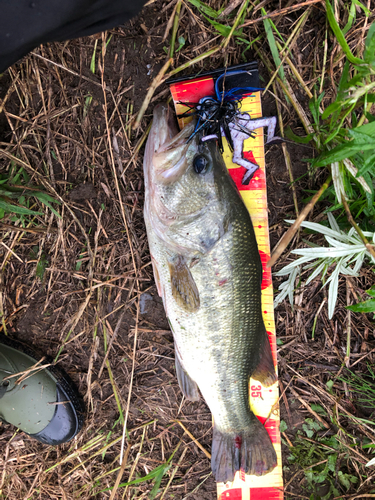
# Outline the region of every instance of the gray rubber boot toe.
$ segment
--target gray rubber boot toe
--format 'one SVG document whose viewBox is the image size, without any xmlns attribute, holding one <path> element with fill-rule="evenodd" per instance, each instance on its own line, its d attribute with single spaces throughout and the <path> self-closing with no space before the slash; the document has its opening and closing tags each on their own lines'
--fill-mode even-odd
<svg viewBox="0 0 375 500">
<path fill-rule="evenodd" d="M 82 427 L 84 419 L 84 408 L 80 398 L 70 380 L 64 373 L 52 366 L 43 369 L 34 366 L 39 362 L 40 366 L 49 364 L 50 360 L 37 355 L 27 347 L 0 334 L 0 418 L 5 422 L 12 424 L 44 444 L 57 445 L 71 440 L 79 431 Z"/>
</svg>

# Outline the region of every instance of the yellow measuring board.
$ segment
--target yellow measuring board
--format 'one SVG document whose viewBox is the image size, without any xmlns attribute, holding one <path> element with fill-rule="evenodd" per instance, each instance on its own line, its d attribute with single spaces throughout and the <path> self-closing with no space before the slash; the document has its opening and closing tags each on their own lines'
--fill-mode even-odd
<svg viewBox="0 0 375 500">
<path fill-rule="evenodd" d="M 264 323 L 269 336 L 274 362 L 276 367 L 276 336 L 273 303 L 273 289 L 270 269 L 265 267 L 270 257 L 270 250 L 267 203 L 263 127 L 255 130 L 255 137 L 244 140 L 243 157 L 259 166 L 248 185 L 242 185 L 242 180 L 246 169 L 232 162 L 232 154 L 223 137 L 224 151 L 223 156 L 230 175 L 238 188 L 251 217 L 255 232 L 263 268 L 262 291 L 262 306 Z M 249 388 L 250 394 L 250 404 L 253 412 L 264 425 L 269 434 L 277 455 L 277 466 L 272 472 L 261 477 L 245 475 L 243 471 L 237 472 L 233 482 L 217 483 L 217 494 L 219 500 L 280 500 L 284 499 L 283 488 L 280 433 L 279 396 L 277 383 L 268 388 L 263 387 L 259 382 L 251 379 Z M 188 109 L 183 103 L 197 103 L 202 97 L 215 95 L 214 86 L 214 80 L 212 76 L 204 77 L 172 83 L 170 87 L 177 114 L 182 114 Z M 242 99 L 240 112 L 249 114 L 252 119 L 262 117 L 260 92 L 256 92 Z M 182 129 L 192 118 L 179 119 L 179 124 Z"/>
</svg>

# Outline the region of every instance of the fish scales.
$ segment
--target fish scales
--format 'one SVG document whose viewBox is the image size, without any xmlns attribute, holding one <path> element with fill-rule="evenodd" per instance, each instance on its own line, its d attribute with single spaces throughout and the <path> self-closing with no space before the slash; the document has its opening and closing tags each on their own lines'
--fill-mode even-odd
<svg viewBox="0 0 375 500">
<path fill-rule="evenodd" d="M 181 388 L 188 398 L 194 400 L 198 397 L 197 386 L 213 414 L 214 426 L 212 453 L 212 467 L 217 481 L 233 480 L 235 472 L 241 468 L 251 474 L 261 475 L 270 471 L 276 464 L 276 455 L 268 434 L 249 408 L 249 380 L 251 375 L 267 386 L 276 380 L 270 347 L 262 316 L 261 305 L 261 288 L 262 268 L 254 231 L 249 214 L 228 174 L 216 144 L 212 141 L 202 144 L 195 138 L 188 143 L 189 129 L 178 134 L 171 124 L 171 112 L 166 105 L 161 105 L 154 111 L 154 121 L 146 148 L 144 163 L 145 179 L 145 221 L 156 281 L 174 337 L 176 350 L 176 368 Z M 169 126 L 169 132 L 160 138 L 161 129 Z M 202 157 L 206 166 L 201 172 Z"/>
</svg>

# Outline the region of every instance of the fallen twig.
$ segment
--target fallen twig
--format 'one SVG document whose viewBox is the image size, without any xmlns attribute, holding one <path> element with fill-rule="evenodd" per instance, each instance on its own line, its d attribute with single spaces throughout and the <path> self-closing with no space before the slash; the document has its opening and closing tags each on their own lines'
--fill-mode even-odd
<svg viewBox="0 0 375 500">
<path fill-rule="evenodd" d="M 356 231 L 363 243 L 366 248 L 370 253 L 374 260 L 375 262 L 375 251 L 373 245 L 370 244 L 365 236 L 362 231 L 356 223 L 352 215 L 345 197 L 346 196 L 342 195 L 342 202 L 349 222 Z"/>
<path fill-rule="evenodd" d="M 175 420 L 175 422 L 179 424 L 185 432 L 193 441 L 203 452 L 209 459 L 211 459 L 211 455 L 199 442 L 190 432 L 179 420 Z"/>
<path fill-rule="evenodd" d="M 276 10 L 271 13 L 254 20 L 248 21 L 238 27 L 240 28 L 252 25 L 262 21 L 265 19 L 276 17 L 298 10 L 309 5 L 318 3 L 322 3 L 322 0 L 308 0 L 308 1 L 292 6 L 281 9 Z"/>
<path fill-rule="evenodd" d="M 169 58 L 160 70 L 158 74 L 154 79 L 149 88 L 140 110 L 139 111 L 135 121 L 132 128 L 136 129 L 138 128 L 146 110 L 151 100 L 156 89 L 162 82 L 165 74 L 174 59 Z"/>
</svg>

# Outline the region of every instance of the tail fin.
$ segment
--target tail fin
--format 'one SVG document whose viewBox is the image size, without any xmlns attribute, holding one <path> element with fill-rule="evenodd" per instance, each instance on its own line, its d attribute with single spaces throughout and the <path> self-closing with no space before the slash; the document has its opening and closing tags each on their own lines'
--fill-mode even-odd
<svg viewBox="0 0 375 500">
<path fill-rule="evenodd" d="M 214 427 L 212 447 L 212 452 L 211 465 L 213 473 L 217 482 L 222 482 L 233 481 L 236 472 L 241 469 L 245 471 L 246 474 L 260 476 L 264 475 L 274 469 L 277 464 L 277 456 L 269 436 L 266 430 L 254 415 L 249 428 L 236 434 L 232 433 L 224 433 Z"/>
</svg>

